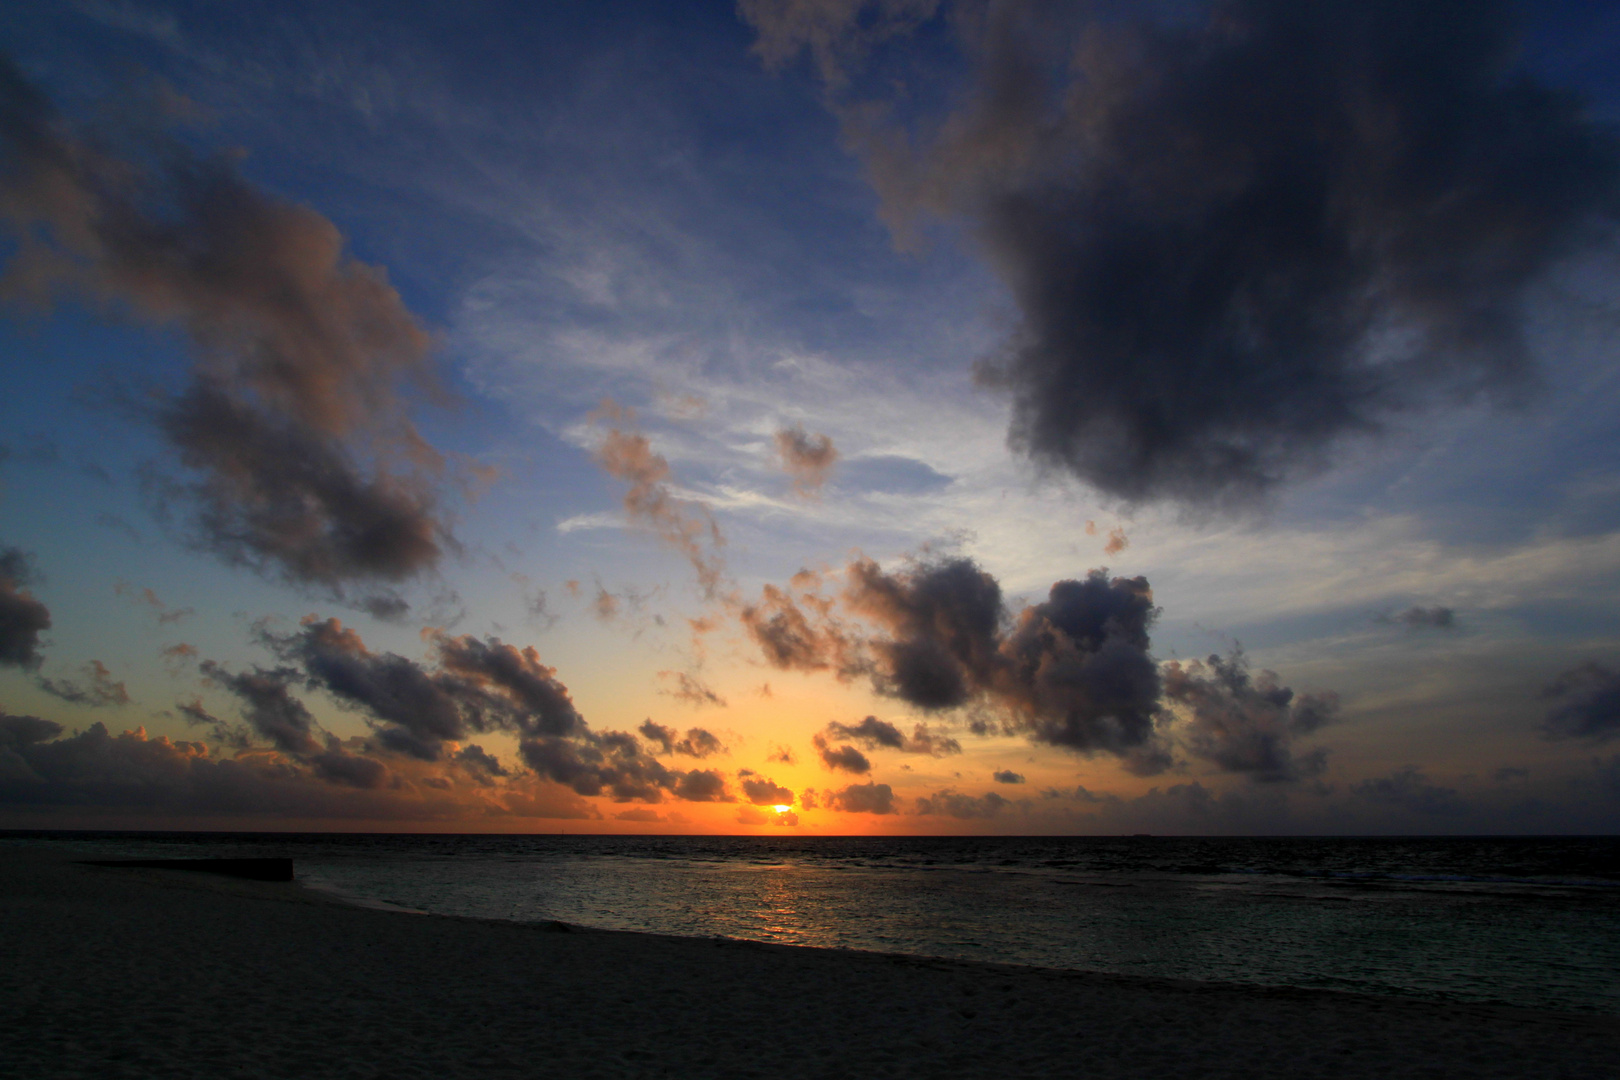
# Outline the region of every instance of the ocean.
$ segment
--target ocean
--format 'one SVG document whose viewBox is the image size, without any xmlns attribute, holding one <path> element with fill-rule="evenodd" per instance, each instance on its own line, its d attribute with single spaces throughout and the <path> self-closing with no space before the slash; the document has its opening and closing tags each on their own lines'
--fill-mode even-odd
<svg viewBox="0 0 1620 1080">
<path fill-rule="evenodd" d="M 1120 973 L 1620 1014 L 1620 838 L 1267 838 L 1075 837 L 839 838 L 7 832 L 0 844 L 48 845 L 94 857 L 291 856 L 301 882 L 355 901 L 441 914 L 521 921 L 555 920 L 593 927 L 879 951 Z"/>
</svg>

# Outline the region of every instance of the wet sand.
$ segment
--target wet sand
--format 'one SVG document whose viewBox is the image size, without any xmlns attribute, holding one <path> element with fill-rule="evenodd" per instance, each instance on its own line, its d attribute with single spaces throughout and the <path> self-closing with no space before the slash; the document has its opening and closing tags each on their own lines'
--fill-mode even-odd
<svg viewBox="0 0 1620 1080">
<path fill-rule="evenodd" d="M 43 1078 L 228 1077 L 304 1078 L 615 1077 L 1052 1077 L 1105 1078 L 1499 1077 L 1620 1078 L 1620 1018 L 1441 1004 L 1313 991 L 1275 990 L 829 950 L 424 916 L 351 907 L 291 884 L 237 880 L 183 871 L 80 866 L 50 855 L 0 849 L 0 1075 Z"/>
</svg>

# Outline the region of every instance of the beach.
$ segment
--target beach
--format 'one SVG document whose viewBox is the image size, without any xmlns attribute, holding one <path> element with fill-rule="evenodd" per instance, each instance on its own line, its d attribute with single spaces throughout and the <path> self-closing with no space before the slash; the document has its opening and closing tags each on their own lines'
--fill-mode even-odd
<svg viewBox="0 0 1620 1080">
<path fill-rule="evenodd" d="M 84 866 L 54 854 L 12 849 L 0 862 L 0 1072 L 18 1077 L 842 1077 L 846 1076 L 1285 1077 L 1614 1077 L 1620 1074 L 1620 1024 L 1614 1017 L 1123 976 L 868 953 L 424 915 L 351 906 L 291 883 L 246 881 L 182 871 Z"/>
</svg>

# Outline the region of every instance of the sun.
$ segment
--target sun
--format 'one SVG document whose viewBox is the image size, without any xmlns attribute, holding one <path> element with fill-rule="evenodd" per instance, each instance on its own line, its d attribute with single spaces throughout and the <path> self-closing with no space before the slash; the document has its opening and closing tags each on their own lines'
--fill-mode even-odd
<svg viewBox="0 0 1620 1080">
<path fill-rule="evenodd" d="M 776 813 L 781 814 L 785 813 L 791 810 L 791 805 L 777 804 L 772 807 Z"/>
</svg>

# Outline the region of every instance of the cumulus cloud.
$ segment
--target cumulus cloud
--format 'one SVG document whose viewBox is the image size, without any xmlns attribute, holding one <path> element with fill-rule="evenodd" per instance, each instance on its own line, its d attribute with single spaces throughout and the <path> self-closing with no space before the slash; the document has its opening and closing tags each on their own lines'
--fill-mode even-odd
<svg viewBox="0 0 1620 1080">
<path fill-rule="evenodd" d="M 658 724 L 648 718 L 637 730 L 642 737 L 655 746 L 654 753 L 683 755 L 698 758 L 727 753 L 727 749 L 717 736 L 705 729 L 697 727 L 689 728 L 683 736 L 674 728 Z"/>
<path fill-rule="evenodd" d="M 0 140 L 7 154 L 0 177 L 0 219 L 16 241 L 2 284 L 6 294 L 45 304 L 66 290 L 184 332 L 199 360 L 191 384 L 174 396 L 146 396 L 138 409 L 165 436 L 187 473 L 184 482 L 154 476 L 149 486 L 163 507 L 178 499 L 187 507 L 189 538 L 200 548 L 281 579 L 341 596 L 349 586 L 396 583 L 433 567 L 454 540 L 436 506 L 431 482 L 444 463 L 409 423 L 406 390 L 441 397 L 429 357 L 430 339 L 380 271 L 349 256 L 336 226 L 314 211 L 261 192 L 246 181 L 228 156 L 202 158 L 148 124 L 92 133 L 76 129 L 5 59 L 0 57 Z"/>
<path fill-rule="evenodd" d="M 796 592 L 767 585 L 758 604 L 741 609 L 743 622 L 769 663 L 781 668 L 830 672 L 841 678 L 869 677 L 876 691 L 927 711 L 971 707 L 987 711 L 1003 729 L 1083 753 L 1104 752 L 1118 756 L 1129 768 L 1144 774 L 1163 770 L 1170 760 L 1156 727 L 1161 715 L 1159 670 L 1149 651 L 1149 630 L 1158 613 L 1146 578 L 1109 578 L 1104 570 L 1052 585 L 1046 600 L 1011 614 L 1005 607 L 998 581 L 968 558 L 914 563 L 892 573 L 861 557 L 846 568 L 841 595 L 829 599 L 808 588 Z"/>
<path fill-rule="evenodd" d="M 1601 743 L 1620 735 L 1620 675 L 1598 662 L 1589 661 L 1563 673 L 1542 690 L 1542 698 L 1553 702 L 1539 726 L 1544 736 L 1553 740 L 1575 738 Z"/>
<path fill-rule="evenodd" d="M 1615 137 L 1569 93 L 1545 87 L 1518 68 L 1512 4 L 1494 0 L 1220 0 L 1191 18 L 1090 17 L 1088 7 L 1031 3 L 957 4 L 951 26 L 960 32 L 973 75 L 948 114 L 932 123 L 875 88 L 866 100 L 845 90 L 847 69 L 878 42 L 904 34 L 930 13 L 933 5 L 876 6 L 851 2 L 741 6 L 759 31 L 758 52 L 773 64 L 808 49 L 827 78 L 832 101 L 902 237 L 927 215 L 966 222 L 1018 305 L 1019 324 L 980 376 L 1012 395 L 1012 445 L 1120 500 L 1227 506 L 1257 498 L 1292 477 L 1326 466 L 1339 444 L 1439 403 L 1517 395 L 1533 367 L 1526 339 L 1532 290 L 1565 257 L 1608 241 L 1620 180 Z"/>
<path fill-rule="evenodd" d="M 50 610 L 24 587 L 35 579 L 29 555 L 16 548 L 0 548 L 0 665 L 8 665 L 30 670 L 37 668 L 43 658 L 40 652 L 40 635 L 51 627 Z"/>
<path fill-rule="evenodd" d="M 752 804 L 758 806 L 791 805 L 795 802 L 794 791 L 763 776 L 750 775 L 742 777 L 741 784 L 745 798 Z"/>
<path fill-rule="evenodd" d="M 83 682 L 66 679 L 39 678 L 38 684 L 42 690 L 69 703 L 93 707 L 127 705 L 131 699 L 123 682 L 113 680 L 109 670 L 100 660 L 92 660 L 83 665 Z"/>
<path fill-rule="evenodd" d="M 837 791 L 824 793 L 820 802 L 828 808 L 848 813 L 866 813 L 884 815 L 897 813 L 893 792 L 889 784 L 868 783 L 853 784 Z"/>
<path fill-rule="evenodd" d="M 319 753 L 322 747 L 316 738 L 318 724 L 305 705 L 291 693 L 290 687 L 298 674 L 293 668 L 285 667 L 267 669 L 256 666 L 249 672 L 233 673 L 212 660 L 206 660 L 199 666 L 209 682 L 230 692 L 240 701 L 245 721 L 256 734 L 269 740 L 276 749 L 301 758 Z"/>
<path fill-rule="evenodd" d="M 831 771 L 843 771 L 859 775 L 868 773 L 871 769 L 870 760 L 852 745 L 832 746 L 823 735 L 819 733 L 812 738 L 812 742 L 825 768 Z"/>
<path fill-rule="evenodd" d="M 947 816 L 962 820 L 994 818 L 1000 814 L 1013 803 L 992 791 L 976 797 L 963 794 L 947 789 L 930 796 L 916 798 L 916 814 Z"/>
<path fill-rule="evenodd" d="M 999 770 L 994 772 L 992 777 L 995 782 L 1005 784 L 1022 784 L 1026 782 L 1025 776 L 1012 770 Z"/>
<path fill-rule="evenodd" d="M 624 429 L 635 419 L 632 411 L 605 401 L 599 415 L 621 426 L 611 427 L 596 450 L 596 461 L 607 473 L 629 484 L 623 503 L 628 520 L 649 530 L 687 558 L 707 598 L 715 597 L 725 568 L 719 551 L 726 542 L 709 507 L 697 501 L 677 497 L 669 490 L 670 469 L 667 459 L 653 451 L 646 436 Z"/>
<path fill-rule="evenodd" d="M 1189 751 L 1226 771 L 1246 774 L 1256 781 L 1288 781 L 1320 775 L 1326 768 L 1325 750 L 1318 749 L 1304 754 L 1295 753 L 1294 738 L 1311 733 L 1338 717 L 1338 700 L 1331 694 L 1297 696 L 1292 689 L 1280 685 L 1274 672 L 1264 671 L 1252 677 L 1241 649 L 1226 658 L 1211 654 L 1206 661 L 1170 662 L 1164 677 L 1166 700 L 1185 707 L 1189 714 L 1184 740 Z"/>
<path fill-rule="evenodd" d="M 806 433 L 801 424 L 776 432 L 774 439 L 776 449 L 784 469 L 792 479 L 798 494 L 808 497 L 817 494 L 826 482 L 839 455 L 830 437 L 824 434 L 812 436 Z"/>
<path fill-rule="evenodd" d="M 904 735 L 896 726 L 869 715 L 856 725 L 847 725 L 837 721 L 830 722 L 822 734 L 827 739 L 851 742 L 868 750 L 889 749 L 910 753 L 941 757 L 963 752 L 958 741 L 935 733 L 924 723 L 915 724 L 911 736 Z"/>
</svg>

